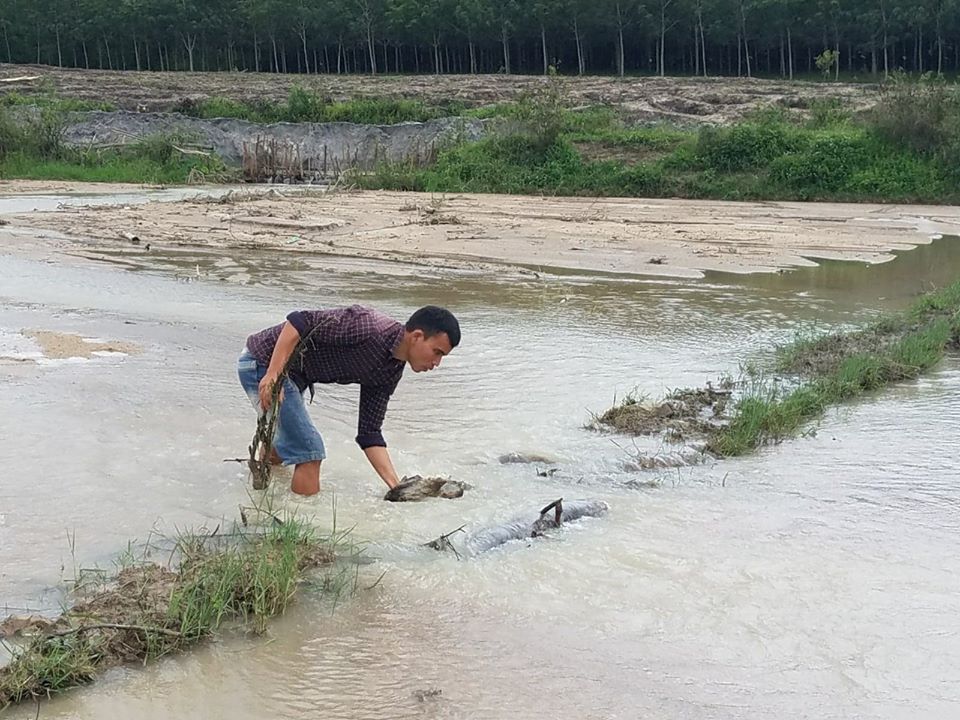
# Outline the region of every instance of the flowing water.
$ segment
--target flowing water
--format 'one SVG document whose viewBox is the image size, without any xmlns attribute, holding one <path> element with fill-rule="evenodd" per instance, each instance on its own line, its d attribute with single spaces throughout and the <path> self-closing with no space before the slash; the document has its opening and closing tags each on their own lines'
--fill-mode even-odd
<svg viewBox="0 0 960 720">
<path fill-rule="evenodd" d="M 301 502 L 282 492 L 277 502 L 315 515 L 321 525 L 348 525 L 375 563 L 358 566 L 360 592 L 334 607 L 308 588 L 291 612 L 271 624 L 267 639 L 228 638 L 145 669 L 116 669 L 96 684 L 44 704 L 43 718 L 756 718 L 948 718 L 960 713 L 960 596 L 957 575 L 960 490 L 956 484 L 960 363 L 949 359 L 934 373 L 828 415 L 816 433 L 742 459 L 650 474 L 625 471 L 633 441 L 583 429 L 590 416 L 631 390 L 652 395 L 731 373 L 798 331 L 845 326 L 908 303 L 913 294 L 960 276 L 960 240 L 945 238 L 875 267 L 836 262 L 780 275 L 627 281 L 574 275 L 536 279 L 481 277 L 333 259 L 262 255 L 126 254 L 97 263 L 0 255 L 0 507 L 0 604 L 50 609 L 60 600 L 59 580 L 93 564 L 105 569 L 130 540 L 234 517 L 238 503 L 248 503 L 245 471 L 222 459 L 245 454 L 255 418 L 236 380 L 234 363 L 247 334 L 282 319 L 289 309 L 363 302 L 402 317 L 426 302 L 450 305 L 461 319 L 464 341 L 434 374 L 405 376 L 392 402 L 384 430 L 400 473 L 447 474 L 475 486 L 461 499 L 397 505 L 381 501 L 384 489 L 353 442 L 357 388 L 321 388 L 310 410 L 328 444 L 321 496 Z M 506 546 L 465 562 L 416 547 L 463 524 L 474 530 L 536 509 L 559 497 L 605 500 L 611 513 L 571 525 L 554 537 Z M 23 328 L 54 330 L 135 343 L 140 353 L 40 365 L 11 360 L 31 352 Z M 512 451 L 555 457 L 559 472 L 542 478 L 531 465 L 501 465 L 496 458 Z M 10 717 L 33 717 L 35 708 L 21 708 Z"/>
</svg>

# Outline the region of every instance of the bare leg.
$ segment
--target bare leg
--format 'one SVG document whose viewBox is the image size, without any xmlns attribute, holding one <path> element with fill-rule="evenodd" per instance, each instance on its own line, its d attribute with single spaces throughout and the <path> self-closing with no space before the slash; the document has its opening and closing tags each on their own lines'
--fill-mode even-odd
<svg viewBox="0 0 960 720">
<path fill-rule="evenodd" d="M 320 489 L 320 474 L 321 460 L 296 465 L 291 484 L 291 489 L 294 493 L 307 496 L 314 495 L 318 493 Z"/>
</svg>

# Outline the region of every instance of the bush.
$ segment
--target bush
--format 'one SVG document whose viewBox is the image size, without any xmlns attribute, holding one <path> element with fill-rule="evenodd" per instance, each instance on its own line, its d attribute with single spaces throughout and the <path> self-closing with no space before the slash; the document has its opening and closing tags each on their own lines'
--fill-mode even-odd
<svg viewBox="0 0 960 720">
<path fill-rule="evenodd" d="M 696 150 L 696 158 L 703 166 L 722 172 L 732 172 L 764 166 L 785 154 L 799 150 L 803 144 L 795 128 L 781 122 L 765 122 L 761 123 L 749 123 L 721 129 L 707 127 L 700 130 Z"/>
<path fill-rule="evenodd" d="M 866 165 L 869 159 L 867 138 L 863 132 L 847 133 L 831 132 L 813 139 L 804 151 L 775 159 L 770 165 L 771 177 L 794 189 L 813 193 L 838 190 L 843 187 L 854 173 Z"/>
<path fill-rule="evenodd" d="M 908 148 L 916 152 L 939 155 L 944 158 L 960 156 L 960 90 L 956 85 L 950 86 L 943 80 L 926 75 L 916 82 L 903 74 L 898 74 L 882 89 L 881 100 L 869 116 L 869 123 L 879 137 L 895 146 Z"/>
</svg>

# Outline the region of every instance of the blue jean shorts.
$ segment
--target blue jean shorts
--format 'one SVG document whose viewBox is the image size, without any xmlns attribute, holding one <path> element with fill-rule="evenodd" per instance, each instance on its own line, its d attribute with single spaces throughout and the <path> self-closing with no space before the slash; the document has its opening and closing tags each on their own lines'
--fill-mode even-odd
<svg viewBox="0 0 960 720">
<path fill-rule="evenodd" d="M 323 460 L 326 456 L 323 440 L 309 416 L 304 399 L 304 394 L 290 378 L 284 380 L 284 390 L 273 447 L 285 466 Z M 268 369 L 245 349 L 238 359 L 238 374 L 240 382 L 249 399 L 258 413 L 262 414 L 259 393 L 259 384 Z"/>
</svg>

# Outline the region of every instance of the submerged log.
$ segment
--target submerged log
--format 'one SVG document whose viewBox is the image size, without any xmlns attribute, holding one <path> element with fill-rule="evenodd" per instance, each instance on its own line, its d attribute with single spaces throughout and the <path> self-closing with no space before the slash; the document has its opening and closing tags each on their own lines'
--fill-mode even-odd
<svg viewBox="0 0 960 720">
<path fill-rule="evenodd" d="M 575 521 L 585 517 L 598 517 L 604 515 L 610 508 L 605 502 L 596 500 L 579 500 L 565 501 L 561 498 L 548 505 L 541 510 L 538 517 L 531 519 L 532 514 L 519 517 L 507 523 L 480 530 L 468 536 L 463 549 L 459 551 L 450 540 L 457 530 L 424 545 L 440 551 L 451 550 L 459 557 L 462 555 L 473 556 L 487 551 L 513 540 L 521 540 L 543 536 L 547 531 L 559 528 L 565 523 Z"/>
</svg>

